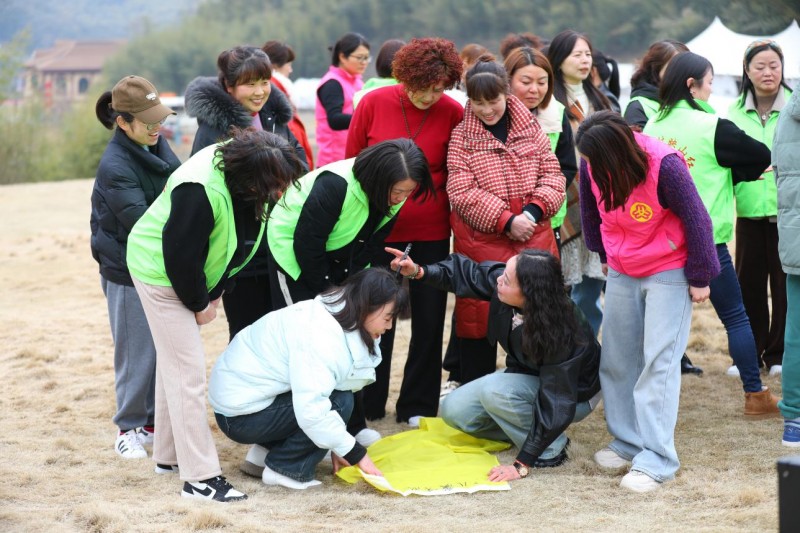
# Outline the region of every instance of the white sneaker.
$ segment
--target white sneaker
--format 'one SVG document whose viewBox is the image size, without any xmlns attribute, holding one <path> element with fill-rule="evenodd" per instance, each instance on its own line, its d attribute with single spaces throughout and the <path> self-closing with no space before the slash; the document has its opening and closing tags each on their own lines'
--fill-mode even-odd
<svg viewBox="0 0 800 533">
<path fill-rule="evenodd" d="M 661 483 L 655 480 L 643 472 L 632 470 L 621 479 L 620 486 L 622 487 L 635 492 L 643 493 L 652 491 L 660 488 Z"/>
<path fill-rule="evenodd" d="M 261 477 L 264 469 L 266 455 L 268 454 L 268 449 L 257 444 L 253 444 L 248 451 L 246 457 L 240 466 L 240 470 L 246 474 L 255 477 Z"/>
<path fill-rule="evenodd" d="M 179 469 L 178 465 L 169 465 L 157 463 L 154 468 L 154 472 L 158 474 L 166 474 L 179 473 Z"/>
<path fill-rule="evenodd" d="M 461 383 L 456 381 L 448 381 L 443 385 L 441 386 L 440 393 L 440 402 L 449 394 L 456 389 L 460 387 Z"/>
<path fill-rule="evenodd" d="M 418 415 L 419 416 L 413 416 L 408 419 L 408 425 L 412 428 L 419 428 L 420 424 L 420 422 L 423 417 Z"/>
<path fill-rule="evenodd" d="M 732 365 L 731 368 L 730 366 L 726 372 L 727 377 L 728 376 L 735 377 L 740 377 L 740 373 L 739 370 L 736 365 Z"/>
<path fill-rule="evenodd" d="M 288 488 L 298 490 L 304 490 L 314 486 L 321 485 L 321 481 L 314 479 L 307 482 L 301 482 L 288 477 L 276 472 L 265 466 L 262 475 L 262 480 L 265 485 L 279 485 Z"/>
<path fill-rule="evenodd" d="M 151 446 L 154 441 L 154 431 L 148 431 L 144 426 L 137 431 L 137 435 L 139 439 L 143 446 Z"/>
<path fill-rule="evenodd" d="M 613 450 L 608 447 L 605 447 L 594 454 L 594 461 L 600 466 L 604 468 L 611 468 L 615 469 L 629 466 L 630 462 L 622 457 Z"/>
<path fill-rule="evenodd" d="M 147 458 L 147 453 L 143 447 L 134 428 L 124 433 L 119 434 L 115 443 L 115 450 L 117 454 L 126 459 L 136 459 Z"/>
<path fill-rule="evenodd" d="M 773 365 L 769 370 L 769 371 L 768 375 L 772 377 L 779 376 L 783 375 L 782 374 L 782 365 Z"/>
<path fill-rule="evenodd" d="M 375 430 L 369 428 L 365 428 L 358 432 L 355 436 L 356 441 L 363 446 L 367 448 L 382 438 L 379 432 Z"/>
</svg>

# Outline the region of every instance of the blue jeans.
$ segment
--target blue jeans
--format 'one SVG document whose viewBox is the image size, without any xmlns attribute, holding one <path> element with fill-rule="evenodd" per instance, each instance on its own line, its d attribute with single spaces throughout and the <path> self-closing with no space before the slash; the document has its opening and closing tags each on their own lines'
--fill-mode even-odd
<svg viewBox="0 0 800 533">
<path fill-rule="evenodd" d="M 674 440 L 674 431 L 677 420 L 681 379 L 680 361 L 688 342 L 691 320 L 692 305 L 683 269 L 668 270 L 643 278 L 632 278 L 609 268 L 606 289 L 600 376 L 608 431 L 614 438 L 609 447 L 622 457 L 632 460 L 632 470 L 640 471 L 660 482 L 673 478 L 679 466 Z"/>
<path fill-rule="evenodd" d="M 716 248 L 721 268 L 720 274 L 710 282 L 710 300 L 718 316 L 722 321 L 727 333 L 729 353 L 739 371 L 745 392 L 760 392 L 762 388 L 758 365 L 758 357 L 754 338 L 749 319 L 745 311 L 741 291 L 730 254 L 726 244 L 718 244 Z"/>
<path fill-rule="evenodd" d="M 603 319 L 603 311 L 600 302 L 600 297 L 605 281 L 601 279 L 590 278 L 584 275 L 581 283 L 572 286 L 570 295 L 572 299 L 583 313 L 597 336 Z"/>
<path fill-rule="evenodd" d="M 272 404 L 260 412 L 232 417 L 227 417 L 215 412 L 217 423 L 225 435 L 237 442 L 244 444 L 259 444 L 269 450 L 265 462 L 268 467 L 274 471 L 299 481 L 304 482 L 314 479 L 316 465 L 326 456 L 327 450 L 318 448 L 298 426 L 294 411 L 291 391 L 276 397 Z M 354 401 L 352 392 L 334 390 L 329 397 L 333 408 L 345 422 L 350 418 Z"/>
<path fill-rule="evenodd" d="M 479 438 L 510 442 L 520 449 L 526 440 L 534 421 L 534 406 L 538 400 L 540 377 L 525 374 L 497 372 L 479 378 L 461 386 L 445 397 L 440 409 L 441 416 L 448 425 Z M 567 437 L 563 433 L 540 455 L 540 459 L 551 459 L 561 453 L 567 442 Z M 587 401 L 577 404 L 574 422 L 580 421 L 592 411 Z"/>
</svg>

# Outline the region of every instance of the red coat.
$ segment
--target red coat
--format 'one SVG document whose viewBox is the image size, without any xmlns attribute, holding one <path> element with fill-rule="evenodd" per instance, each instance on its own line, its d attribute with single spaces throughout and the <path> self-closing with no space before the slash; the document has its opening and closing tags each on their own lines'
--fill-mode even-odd
<svg viewBox="0 0 800 533">
<path fill-rule="evenodd" d="M 477 261 L 505 261 L 527 248 L 544 249 L 557 256 L 557 247 L 549 219 L 558 211 L 565 197 L 565 180 L 556 157 L 550 149 L 550 142 L 529 110 L 515 96 L 508 96 L 507 103 L 510 126 L 506 143 L 502 143 L 489 132 L 468 106 L 462 123 L 452 132 L 447 160 L 449 175 L 447 189 L 452 206 L 451 225 L 454 235 L 454 251 Z M 463 338 L 481 338 L 487 336 L 488 304 L 476 300 L 459 298 L 456 303 L 457 335 Z M 531 239 L 526 242 L 514 241 L 505 235 L 504 228 L 512 216 L 521 214 L 524 206 L 531 203 L 541 207 L 543 214 Z"/>
<path fill-rule="evenodd" d="M 293 104 L 292 105 L 293 115 L 287 126 L 303 148 L 305 152 L 309 168 L 309 172 L 314 169 L 313 154 L 306 130 L 304 125 L 298 116 L 297 111 Z M 277 78 L 273 76 L 271 79 L 272 84 L 289 98 L 289 94 Z"/>
</svg>

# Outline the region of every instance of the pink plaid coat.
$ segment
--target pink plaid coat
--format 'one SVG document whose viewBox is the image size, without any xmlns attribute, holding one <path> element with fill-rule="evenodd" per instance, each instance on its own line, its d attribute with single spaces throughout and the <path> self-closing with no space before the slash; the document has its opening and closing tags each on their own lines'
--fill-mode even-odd
<svg viewBox="0 0 800 533">
<path fill-rule="evenodd" d="M 558 211 L 565 198 L 565 180 L 556 157 L 551 150 L 550 142 L 529 110 L 515 96 L 507 96 L 510 124 L 507 141 L 505 145 L 487 131 L 468 105 L 463 120 L 453 131 L 448 150 L 448 173 L 447 191 L 452 205 L 451 224 L 454 235 L 454 250 L 477 261 L 491 260 L 506 261 L 526 248 L 545 249 L 557 256 L 557 248 L 549 220 Z M 456 308 L 458 337 L 481 338 L 485 336 L 489 305 L 472 299 L 457 299 Z M 511 216 L 522 214 L 523 207 L 531 202 L 543 210 L 543 216 L 530 240 L 526 242 L 512 241 L 503 231 Z"/>
</svg>

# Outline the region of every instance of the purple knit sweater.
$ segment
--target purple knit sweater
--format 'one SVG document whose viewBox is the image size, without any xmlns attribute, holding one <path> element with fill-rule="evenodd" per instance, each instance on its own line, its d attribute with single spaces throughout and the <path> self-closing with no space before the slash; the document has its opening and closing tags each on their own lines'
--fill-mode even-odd
<svg viewBox="0 0 800 533">
<path fill-rule="evenodd" d="M 707 287 L 710 281 L 720 273 L 720 267 L 713 237 L 712 221 L 697 191 L 690 173 L 684 162 L 676 154 L 669 154 L 662 159 L 657 192 L 660 205 L 664 208 L 672 210 L 682 222 L 686 234 L 687 250 L 688 254 L 685 269 L 685 276 L 692 287 Z M 600 230 L 601 220 L 597 201 L 581 201 L 581 210 L 584 238 L 588 249 L 598 253 L 603 263 L 607 261 Z M 580 166 L 580 194 L 582 198 L 594 198 L 586 162 L 582 160 Z"/>
</svg>

